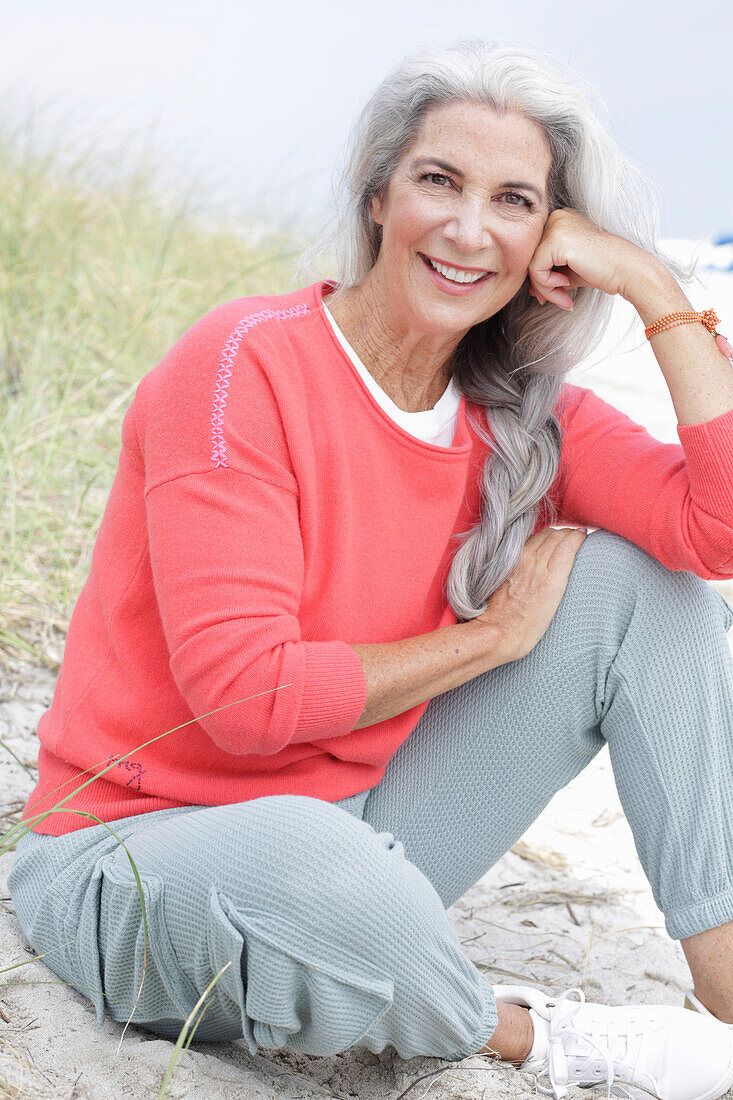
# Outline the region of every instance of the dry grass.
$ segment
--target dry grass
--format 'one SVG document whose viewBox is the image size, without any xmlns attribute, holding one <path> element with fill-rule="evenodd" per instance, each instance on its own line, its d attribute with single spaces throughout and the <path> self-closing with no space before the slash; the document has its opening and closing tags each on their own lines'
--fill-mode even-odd
<svg viewBox="0 0 733 1100">
<path fill-rule="evenodd" d="M 300 248 L 289 234 L 276 230 L 205 224 L 193 211 L 194 196 L 159 195 L 153 172 L 142 168 L 118 182 L 101 187 L 90 184 L 92 154 L 86 153 L 73 162 L 59 156 L 32 157 L 18 135 L 0 141 L 0 471 L 1 583 L 0 655 L 25 657 L 57 667 L 71 611 L 88 572 L 92 548 L 119 456 L 121 421 L 137 384 L 192 323 L 216 305 L 236 297 L 289 290 L 291 258 Z"/>
<path fill-rule="evenodd" d="M 101 173 L 91 150 L 71 161 L 65 152 L 41 156 L 30 153 L 21 133 L 0 138 L 0 477 L 4 488 L 0 496 L 0 658 L 6 666 L 19 658 L 54 669 L 59 666 L 71 612 L 88 573 L 93 545 L 118 461 L 121 422 L 138 383 L 191 324 L 215 306 L 234 297 L 282 292 L 290 288 L 290 266 L 303 245 L 278 228 L 205 223 L 194 211 L 194 195 L 161 195 L 152 170 L 143 166 L 101 186 L 91 181 Z M 5 1036 L 0 1043 L 0 1100 L 55 1097 L 54 1086 L 40 1075 L 22 1049 Z M 0 853 L 13 851 L 19 833 L 13 829 L 25 801 L 7 801 L 0 805 Z M 178 1058 L 196 1030 L 191 1019 L 184 1026 L 159 1095 L 165 1096 Z M 36 760 L 24 760 L 1 741 L 0 748 L 32 777 Z"/>
</svg>

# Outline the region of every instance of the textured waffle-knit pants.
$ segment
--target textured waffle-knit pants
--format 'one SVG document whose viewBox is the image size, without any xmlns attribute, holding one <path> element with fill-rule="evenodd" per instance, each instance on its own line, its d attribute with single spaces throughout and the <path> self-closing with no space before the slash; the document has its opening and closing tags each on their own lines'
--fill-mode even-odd
<svg viewBox="0 0 733 1100">
<path fill-rule="evenodd" d="M 244 1036 L 250 1050 L 286 1047 L 325 1056 L 359 1045 L 377 1053 L 391 1045 L 404 1060 L 421 1054 L 456 1061 L 482 1049 L 498 1023 L 493 987 L 463 952 L 445 913 L 519 839 L 551 799 L 608 744 L 617 787 L 642 865 L 671 937 L 677 940 L 733 919 L 733 664 L 726 637 L 733 610 L 714 587 L 690 572 L 673 572 L 622 537 L 600 530 L 591 532 L 576 555 L 565 592 L 548 629 L 530 653 L 432 699 L 412 734 L 393 755 L 377 787 L 335 803 L 300 795 L 278 795 L 217 807 L 191 806 L 142 814 L 111 823 L 135 859 L 145 896 L 149 943 L 144 986 L 131 1022 L 173 1039 L 203 991 L 228 962 L 212 993 L 194 1041 L 222 1041 Z M 116 1021 L 128 1020 L 140 986 L 145 949 L 140 901 L 127 853 L 101 824 L 56 837 L 27 833 L 19 841 L 8 884 L 22 930 L 49 967 L 93 1002 L 101 1025 L 106 1007 Z"/>
</svg>

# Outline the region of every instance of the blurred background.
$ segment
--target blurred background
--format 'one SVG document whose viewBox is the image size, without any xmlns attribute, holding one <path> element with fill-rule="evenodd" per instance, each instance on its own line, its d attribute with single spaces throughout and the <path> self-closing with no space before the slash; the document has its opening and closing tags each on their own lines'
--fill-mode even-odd
<svg viewBox="0 0 733 1100">
<path fill-rule="evenodd" d="M 407 52 L 468 36 L 525 42 L 569 66 L 599 92 L 621 145 L 659 183 L 662 236 L 690 238 L 733 232 L 733 147 L 730 108 L 733 85 L 733 8 L 723 0 L 618 0 L 590 4 L 585 0 L 502 0 L 358 0 L 248 3 L 241 0 L 130 0 L 115 4 L 101 0 L 26 0 L 21 5 L 3 0 L 0 33 L 0 82 L 5 119 L 25 119 L 33 106 L 36 141 L 56 145 L 89 144 L 133 157 L 142 150 L 153 153 L 169 183 L 199 186 L 199 201 L 237 215 L 268 218 L 309 231 L 329 206 L 331 175 L 355 113 L 382 77 Z"/>
<path fill-rule="evenodd" d="M 658 189 L 661 244 L 670 255 L 699 261 L 697 279 L 685 290 L 696 309 L 716 308 L 722 331 L 733 340 L 733 144 L 731 136 L 733 13 L 721 0 L 635 2 L 443 0 L 236 3 L 231 0 L 125 0 L 124 5 L 97 0 L 0 0 L 0 530 L 0 658 L 24 658 L 57 669 L 71 612 L 81 589 L 119 456 L 121 422 L 139 381 L 197 318 L 228 299 L 294 290 L 296 260 L 333 211 L 333 188 L 351 125 L 369 94 L 406 53 L 471 37 L 532 45 L 575 72 L 627 155 L 649 175 Z M 589 386 L 664 442 L 679 444 L 671 398 L 634 310 L 619 298 L 601 348 L 571 373 L 570 381 Z"/>
</svg>

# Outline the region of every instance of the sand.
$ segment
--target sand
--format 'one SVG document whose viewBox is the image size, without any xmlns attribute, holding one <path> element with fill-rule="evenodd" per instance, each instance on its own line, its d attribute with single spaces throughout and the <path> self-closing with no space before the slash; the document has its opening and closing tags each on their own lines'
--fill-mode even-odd
<svg viewBox="0 0 733 1100">
<path fill-rule="evenodd" d="M 558 793 L 522 839 L 447 914 L 468 955 L 494 982 L 535 984 L 555 993 L 579 985 L 594 1002 L 681 1004 L 691 978 L 679 943 L 669 939 L 641 868 L 616 790 L 606 748 L 568 787 Z M 123 1026 L 108 1019 L 100 1029 L 90 1002 L 57 979 L 41 960 L 0 976 L 0 1097 L 24 1100 L 156 1100 L 175 1044 L 131 1025 L 120 1044 Z M 168 1097 L 220 1100 L 280 1098 L 292 1100 L 320 1097 L 408 1100 L 487 1100 L 536 1096 L 534 1078 L 476 1055 L 457 1065 L 430 1058 L 400 1059 L 391 1048 L 378 1055 L 356 1049 L 324 1059 L 262 1048 L 257 1056 L 250 1055 L 243 1040 L 218 1044 L 193 1044 L 183 1056 Z M 613 328 L 589 365 L 571 376 L 629 414 L 662 441 L 677 443 L 674 411 L 664 380 L 639 327 L 620 347 L 616 335 L 629 313 L 620 302 Z M 18 661 L 0 671 L 0 737 L 32 769 L 37 757 L 36 723 L 51 699 L 56 673 Z M 7 894 L 6 879 L 13 855 L 0 858 L 0 966 L 32 958 Z M 22 806 L 34 783 L 13 760 L 2 760 L 0 816 Z M 719 315 L 733 318 L 733 278 L 722 273 L 709 275 L 709 290 L 687 292 L 699 309 L 714 303 Z M 733 581 L 714 583 L 728 599 L 733 599 Z M 570 1089 L 569 1098 L 589 1097 L 588 1090 Z"/>
</svg>

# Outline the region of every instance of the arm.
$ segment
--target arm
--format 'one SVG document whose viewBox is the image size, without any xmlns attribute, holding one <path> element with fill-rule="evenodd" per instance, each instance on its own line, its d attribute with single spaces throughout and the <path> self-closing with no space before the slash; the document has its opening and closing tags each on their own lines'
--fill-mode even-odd
<svg viewBox="0 0 733 1100">
<path fill-rule="evenodd" d="M 149 555 L 158 614 L 166 641 L 171 672 L 184 701 L 201 726 L 219 747 L 230 753 L 272 755 L 288 744 L 347 734 L 363 710 L 366 689 L 363 669 L 348 643 L 338 640 L 303 640 L 299 617 L 304 579 L 304 551 L 300 530 L 299 494 L 275 385 L 266 365 L 279 361 L 278 318 L 270 311 L 251 312 L 261 304 L 257 299 L 227 303 L 196 323 L 142 381 L 136 393 L 129 445 L 144 475 Z M 226 462 L 211 445 L 214 426 L 226 447 Z"/>
<path fill-rule="evenodd" d="M 697 426 L 677 426 L 681 445 L 660 443 L 640 425 L 586 388 L 565 384 L 558 411 L 563 433 L 561 468 L 553 496 L 560 510 L 560 521 L 604 528 L 627 538 L 672 570 L 689 570 L 706 579 L 718 580 L 733 577 L 733 411 Z"/>
<path fill-rule="evenodd" d="M 367 689 L 365 709 L 354 728 L 358 729 L 383 721 L 464 683 L 473 678 L 512 659 L 508 652 L 503 633 L 488 617 L 480 623 L 474 620 L 440 628 L 427 634 L 393 642 L 352 646 L 364 667 Z"/>
<path fill-rule="evenodd" d="M 602 229 L 576 210 L 564 208 L 552 212 L 546 222 L 542 238 L 529 265 L 531 291 L 541 304 L 550 303 L 572 311 L 574 303 L 568 289 L 586 286 L 594 287 L 610 295 L 618 294 L 635 306 L 646 327 L 668 313 L 693 308 L 674 278 L 660 260 L 633 242 Z M 672 327 L 652 337 L 652 348 L 669 387 L 680 426 L 696 425 L 733 410 L 733 365 L 702 324 L 691 323 Z"/>
<path fill-rule="evenodd" d="M 733 364 L 720 350 L 712 336 L 701 323 L 689 323 L 674 326 L 651 337 L 651 346 L 669 389 L 680 427 L 701 424 L 733 410 Z M 644 253 L 642 262 L 629 273 L 623 295 L 636 308 L 645 327 L 668 313 L 695 309 L 668 270 Z"/>
<path fill-rule="evenodd" d="M 562 451 L 566 487 L 561 490 L 568 518 L 609 529 L 635 542 L 671 569 L 689 570 L 707 579 L 724 579 L 733 576 L 733 367 L 704 326 L 692 323 L 669 328 L 653 337 L 653 351 L 667 382 L 678 418 L 679 447 L 658 443 L 642 428 L 584 389 L 569 424 L 570 439 Z M 576 210 L 560 209 L 549 214 L 543 236 L 529 266 L 532 289 L 539 301 L 572 310 L 574 302 L 566 289 L 589 285 L 611 295 L 619 294 L 634 305 L 646 325 L 667 313 L 691 308 L 686 296 L 660 261 L 635 244 L 600 228 Z"/>
<path fill-rule="evenodd" d="M 170 655 L 170 671 L 193 716 L 224 707 L 198 722 L 219 747 L 230 753 L 272 754 L 291 744 L 349 733 L 364 707 L 366 688 L 363 669 L 353 649 L 343 641 L 302 641 L 298 616 L 303 576 L 303 555 L 298 518 L 298 497 L 292 489 L 231 469 L 213 469 L 177 477 L 151 488 L 146 495 L 151 566 L 160 616 Z"/>
</svg>

